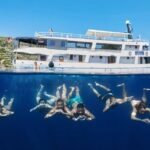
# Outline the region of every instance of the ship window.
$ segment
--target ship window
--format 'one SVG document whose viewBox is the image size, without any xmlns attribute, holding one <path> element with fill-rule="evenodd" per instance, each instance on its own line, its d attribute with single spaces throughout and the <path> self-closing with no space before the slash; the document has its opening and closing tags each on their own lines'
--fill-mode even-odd
<svg viewBox="0 0 150 150">
<path fill-rule="evenodd" d="M 97 49 L 102 49 L 115 50 L 121 50 L 122 49 L 122 45 L 112 44 L 107 44 L 98 43 L 97 42 L 96 47 L 95 49 L 99 50 Z"/>
<path fill-rule="evenodd" d="M 138 60 L 138 64 L 150 64 L 150 57 L 139 57 Z"/>
<path fill-rule="evenodd" d="M 41 62 L 42 61 L 46 61 L 47 57 L 48 56 L 42 55 L 40 57 Z"/>
<path fill-rule="evenodd" d="M 76 47 L 76 43 L 74 42 L 68 42 L 67 45 L 68 48 L 75 48 Z"/>
<path fill-rule="evenodd" d="M 37 60 L 35 61 L 39 60 L 39 55 L 33 54 L 19 53 L 17 53 L 17 59 L 20 60 Z"/>
<path fill-rule="evenodd" d="M 67 47 L 70 48 L 77 48 L 90 49 L 92 45 L 92 43 L 80 42 L 73 41 L 69 41 L 67 44 Z"/>
<path fill-rule="evenodd" d="M 63 56 L 59 56 L 59 61 L 62 62 L 64 61 L 64 57 Z"/>
<path fill-rule="evenodd" d="M 134 50 L 139 49 L 140 46 L 138 45 L 126 45 L 125 48 L 127 50 Z"/>
<path fill-rule="evenodd" d="M 109 56 L 108 59 L 108 64 L 113 63 L 117 62 L 116 61 L 116 57 L 114 56 Z"/>
<path fill-rule="evenodd" d="M 51 46 L 55 46 L 55 41 L 51 40 L 49 44 Z"/>
<path fill-rule="evenodd" d="M 144 45 L 143 48 L 143 50 L 148 50 L 148 46 L 146 45 Z"/>
<path fill-rule="evenodd" d="M 61 42 L 61 47 L 65 47 L 66 46 L 66 42 L 64 41 Z"/>
<path fill-rule="evenodd" d="M 108 57 L 106 56 L 92 56 L 94 57 L 90 56 L 89 61 L 89 63 L 97 63 L 104 64 L 108 64 Z M 101 59 L 100 60 L 100 58 L 101 58 Z"/>
<path fill-rule="evenodd" d="M 47 43 L 48 48 L 54 47 L 55 45 L 55 41 L 53 40 L 48 40 Z"/>
<path fill-rule="evenodd" d="M 85 47 L 85 44 L 83 43 L 76 43 L 76 48 L 81 48 Z"/>
<path fill-rule="evenodd" d="M 16 38 L 17 44 L 18 42 L 18 47 L 22 48 L 25 47 L 46 47 L 47 45 L 47 40 L 43 39 L 31 38 L 25 38 L 21 37 L 23 38 Z"/>
<path fill-rule="evenodd" d="M 47 44 L 47 40 L 41 39 L 37 40 L 37 43 L 38 47 L 46 47 Z"/>
<path fill-rule="evenodd" d="M 73 55 L 70 55 L 70 60 L 73 60 Z"/>
<path fill-rule="evenodd" d="M 81 55 L 79 55 L 79 62 L 83 62 L 83 56 Z"/>
<path fill-rule="evenodd" d="M 91 48 L 91 44 L 89 43 L 77 42 L 76 44 L 76 48 L 86 48 L 90 49 Z"/>
<path fill-rule="evenodd" d="M 122 64 L 134 64 L 135 62 L 135 57 L 120 57 L 119 63 Z"/>
</svg>

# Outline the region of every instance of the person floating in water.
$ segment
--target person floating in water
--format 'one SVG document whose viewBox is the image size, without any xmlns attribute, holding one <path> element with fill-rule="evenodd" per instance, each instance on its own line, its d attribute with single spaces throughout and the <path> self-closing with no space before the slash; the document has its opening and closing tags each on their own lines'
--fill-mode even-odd
<svg viewBox="0 0 150 150">
<path fill-rule="evenodd" d="M 131 117 L 132 120 L 140 121 L 146 123 L 150 124 L 150 119 L 147 118 L 143 119 L 137 117 L 137 115 L 141 114 L 145 114 L 146 112 L 150 112 L 150 108 L 147 107 L 147 101 L 146 92 L 149 91 L 150 91 L 150 89 L 146 88 L 145 89 L 144 87 L 143 92 L 142 100 L 132 100 L 131 103 L 132 108 Z"/>
<path fill-rule="evenodd" d="M 2 97 L 0 101 L 0 117 L 4 117 L 9 116 L 15 113 L 12 111 L 11 110 L 14 99 L 15 98 L 11 98 L 7 105 L 5 105 L 5 102 L 6 98 L 4 97 Z"/>
<path fill-rule="evenodd" d="M 40 85 L 40 88 L 37 94 L 36 98 L 36 102 L 37 104 L 34 108 L 30 109 L 30 112 L 34 111 L 38 109 L 44 109 L 42 108 L 46 109 L 44 108 L 48 109 L 52 109 L 55 102 L 57 98 L 56 97 L 52 95 L 48 95 L 47 92 L 44 92 L 45 96 L 46 96 L 50 99 L 45 100 L 43 97 L 42 99 L 42 95 L 44 87 L 43 85 Z M 58 89 L 59 91 L 59 88 Z"/>
<path fill-rule="evenodd" d="M 57 99 L 58 98 L 55 103 L 55 106 L 46 114 L 45 118 L 47 118 L 51 117 L 57 113 L 60 113 L 66 115 L 68 118 L 68 116 L 72 116 L 71 112 L 67 106 L 66 105 L 66 100 L 68 99 L 67 94 L 67 89 L 65 84 L 64 84 L 59 88 L 62 88 L 62 94 L 58 93 Z M 72 88 L 68 96 L 71 96 L 72 94 L 73 89 Z"/>
<path fill-rule="evenodd" d="M 69 96 L 66 102 L 67 106 L 71 109 L 72 117 L 72 119 L 76 121 L 79 120 L 91 120 L 95 118 L 94 115 L 89 112 L 85 107 L 85 105 L 84 105 L 82 100 L 80 96 L 79 89 L 78 87 L 74 88 L 72 86 L 73 91 L 75 89 L 76 92 L 75 97 L 72 98 Z"/>
<path fill-rule="evenodd" d="M 95 81 L 95 85 L 98 87 L 102 88 L 105 92 L 105 94 L 103 95 L 98 92 L 99 91 L 95 89 L 91 83 L 88 83 L 88 85 L 100 100 L 104 101 L 105 99 L 106 103 L 106 104 L 103 110 L 103 112 L 106 112 L 107 111 L 114 106 L 125 103 L 125 102 L 130 101 L 132 100 L 133 96 L 127 97 L 127 94 L 125 88 L 125 84 L 123 83 L 116 86 L 118 87 L 122 87 L 122 94 L 123 98 L 122 99 L 118 98 L 115 97 L 111 91 L 111 89 L 107 88 L 107 87 L 96 82 Z"/>
</svg>

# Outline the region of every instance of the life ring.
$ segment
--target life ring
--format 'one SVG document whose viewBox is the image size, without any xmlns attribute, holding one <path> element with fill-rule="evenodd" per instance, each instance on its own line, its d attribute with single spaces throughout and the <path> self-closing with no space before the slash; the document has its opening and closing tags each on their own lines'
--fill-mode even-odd
<svg viewBox="0 0 150 150">
<path fill-rule="evenodd" d="M 51 68 L 54 68 L 54 64 L 53 61 L 50 61 L 48 65 L 50 69 Z"/>
</svg>

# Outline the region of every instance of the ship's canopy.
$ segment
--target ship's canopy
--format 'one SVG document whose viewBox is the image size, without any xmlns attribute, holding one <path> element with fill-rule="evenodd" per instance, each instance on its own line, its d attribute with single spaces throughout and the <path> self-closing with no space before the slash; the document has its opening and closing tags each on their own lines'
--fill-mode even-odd
<svg viewBox="0 0 150 150">
<path fill-rule="evenodd" d="M 98 38 L 102 38 L 106 37 L 107 39 L 107 37 L 120 38 L 128 38 L 129 34 L 129 33 L 118 32 L 104 31 L 100 30 L 88 29 L 87 33 L 85 34 L 88 36 L 94 36 Z"/>
</svg>

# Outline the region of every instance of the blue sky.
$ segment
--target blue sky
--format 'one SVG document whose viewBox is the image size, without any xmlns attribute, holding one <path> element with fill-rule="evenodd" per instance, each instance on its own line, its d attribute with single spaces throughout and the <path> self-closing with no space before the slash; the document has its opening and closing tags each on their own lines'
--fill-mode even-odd
<svg viewBox="0 0 150 150">
<path fill-rule="evenodd" d="M 49 28 L 53 28 L 54 31 L 61 32 L 67 32 L 80 33 L 84 34 L 88 28 L 105 30 L 120 31 L 126 31 L 125 20 L 129 19 L 133 25 L 135 38 L 139 35 L 146 39 L 150 39 L 150 1 L 148 0 L 97 0 L 45 0 L 1 0 L 0 5 L 0 36 L 33 36 L 36 31 L 48 31 Z"/>
</svg>

